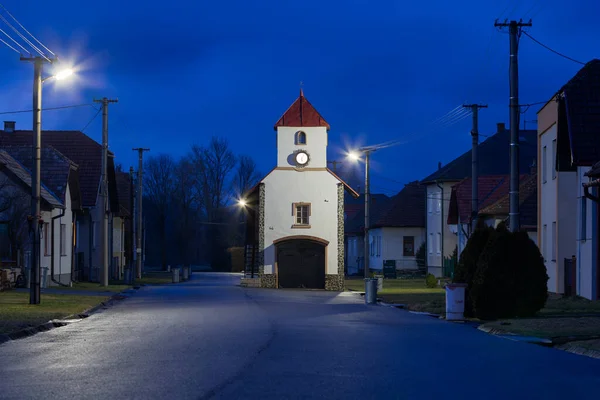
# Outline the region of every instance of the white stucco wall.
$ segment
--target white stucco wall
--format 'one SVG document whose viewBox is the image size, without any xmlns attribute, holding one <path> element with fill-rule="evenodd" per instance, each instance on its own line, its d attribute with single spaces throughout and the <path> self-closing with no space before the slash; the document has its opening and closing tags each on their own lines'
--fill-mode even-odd
<svg viewBox="0 0 600 400">
<path fill-rule="evenodd" d="M 427 263 L 429 272 L 439 277 L 442 272 L 442 247 L 443 249 L 443 255 L 447 257 L 451 255 L 458 243 L 457 235 L 450 230 L 447 221 L 452 186 L 458 182 L 446 182 L 439 185 L 443 188 L 443 198 L 441 192 L 442 190 L 434 183 L 427 186 L 426 212 L 427 230 Z M 438 242 L 442 237 L 443 246 Z M 440 204 L 439 212 L 437 205 L 438 201 Z"/>
<path fill-rule="evenodd" d="M 385 227 L 381 229 L 382 231 L 382 260 L 396 260 L 396 265 L 397 269 L 416 269 L 418 266 L 416 260 L 416 256 L 404 256 L 403 248 L 404 238 L 405 236 L 414 238 L 414 253 L 416 253 L 421 245 L 425 240 L 425 228 L 411 227 Z"/>
<path fill-rule="evenodd" d="M 277 146 L 278 150 L 277 161 L 277 167 L 295 167 L 293 156 L 294 152 L 298 150 L 306 150 L 310 157 L 307 167 L 312 168 L 327 168 L 327 152 L 328 134 L 325 127 L 278 127 L 277 132 Z M 306 133 L 306 145 L 295 145 L 295 133 L 301 130 Z"/>
<path fill-rule="evenodd" d="M 317 237 L 330 242 L 326 248 L 326 274 L 338 274 L 338 209 L 338 185 L 339 181 L 328 172 L 323 170 L 311 170 L 299 171 L 274 169 L 263 181 L 265 188 L 264 273 L 269 274 L 275 273 L 275 247 L 272 241 L 289 236 L 304 235 Z M 292 228 L 295 222 L 293 214 L 293 203 L 304 202 L 311 203 L 310 228 Z"/>
<path fill-rule="evenodd" d="M 41 253 L 40 264 L 41 268 L 48 268 L 48 273 L 47 286 L 53 286 L 58 285 L 51 280 L 51 263 L 54 258 L 54 279 L 65 284 L 69 284 L 70 280 L 73 242 L 73 230 L 70 191 L 69 187 L 67 186 L 65 198 L 66 198 L 64 216 L 54 219 L 54 229 L 52 232 L 52 218 L 62 214 L 62 209 L 54 209 L 51 211 L 42 212 L 42 218 L 44 223 L 48 223 L 48 231 L 50 235 L 47 241 L 44 235 L 46 231 L 42 230 L 41 245 Z M 65 224 L 65 254 L 61 256 L 61 251 L 60 234 L 61 224 Z M 52 251 L 51 242 L 52 235 L 54 235 L 54 251 Z"/>
<path fill-rule="evenodd" d="M 564 262 L 565 258 L 570 258 L 576 254 L 577 246 L 577 211 L 578 201 L 577 174 L 574 172 L 558 172 L 557 225 L 557 253 L 556 268 L 557 284 L 556 293 L 564 293 Z"/>
<path fill-rule="evenodd" d="M 584 174 L 591 168 L 587 167 L 583 168 L 579 167 L 577 173 L 577 186 L 578 190 L 577 197 L 577 229 L 576 233 L 577 243 L 577 275 L 576 280 L 577 294 L 588 299 L 593 299 L 595 295 L 594 284 L 595 286 L 595 276 L 596 260 L 595 251 L 597 251 L 593 233 L 596 232 L 596 204 L 591 200 L 585 197 L 582 183 L 590 181 Z"/>
</svg>

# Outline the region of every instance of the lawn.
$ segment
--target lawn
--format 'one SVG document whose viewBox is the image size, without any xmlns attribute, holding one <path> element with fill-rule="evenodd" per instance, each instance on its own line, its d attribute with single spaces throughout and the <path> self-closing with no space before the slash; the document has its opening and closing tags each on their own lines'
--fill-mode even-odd
<svg viewBox="0 0 600 400">
<path fill-rule="evenodd" d="M 78 282 L 69 287 L 51 287 L 54 289 L 64 290 L 87 291 L 99 292 L 116 293 L 126 290 L 132 286 L 111 282 L 106 288 L 99 283 L 89 282 Z"/>
<path fill-rule="evenodd" d="M 540 311 L 540 315 L 554 315 L 577 314 L 600 314 L 600 301 L 591 301 L 581 297 L 561 297 L 563 296 L 550 293 L 545 307 Z"/>
<path fill-rule="evenodd" d="M 158 271 L 156 272 L 147 272 L 143 274 L 141 279 L 138 279 L 134 282 L 137 284 L 148 284 L 146 285 L 163 284 L 172 283 L 172 273 L 164 271 Z"/>
<path fill-rule="evenodd" d="M 436 314 L 445 314 L 445 290 L 441 288 L 430 288 L 426 287 L 424 279 L 385 279 L 383 283 L 383 290 L 378 291 L 378 295 L 384 302 L 398 304 L 404 304 L 406 308 L 412 311 L 428 312 Z M 364 292 L 364 279 L 347 279 L 345 282 L 347 290 Z"/>
<path fill-rule="evenodd" d="M 596 317 L 561 317 L 559 318 L 534 318 L 512 319 L 489 322 L 484 324 L 485 327 L 492 328 L 520 335 L 548 338 L 562 338 L 572 336 L 591 336 L 600 335 L 600 318 Z"/>
<path fill-rule="evenodd" d="M 39 305 L 29 305 L 29 293 L 23 292 L 7 291 L 5 292 L 0 292 L 0 334 L 5 334 L 29 327 L 36 326 L 47 322 L 53 319 L 61 319 L 71 315 L 80 313 L 102 302 L 107 300 L 109 296 L 58 295 L 41 294 L 41 301 Z"/>
</svg>

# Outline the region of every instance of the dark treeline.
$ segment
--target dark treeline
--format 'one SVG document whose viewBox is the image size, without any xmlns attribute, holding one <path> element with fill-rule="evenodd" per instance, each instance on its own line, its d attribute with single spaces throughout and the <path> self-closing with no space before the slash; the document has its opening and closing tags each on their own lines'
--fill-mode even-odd
<svg viewBox="0 0 600 400">
<path fill-rule="evenodd" d="M 182 265 L 210 265 L 216 270 L 227 270 L 229 266 L 228 247 L 243 246 L 243 221 L 241 211 L 236 201 L 239 196 L 254 186 L 261 177 L 252 158 L 244 155 L 236 155 L 232 152 L 226 139 L 214 137 L 206 146 L 193 145 L 188 154 L 179 159 L 163 153 L 149 155 L 145 161 L 143 182 L 144 186 L 143 200 L 146 235 L 146 265 L 153 266 Z"/>
</svg>

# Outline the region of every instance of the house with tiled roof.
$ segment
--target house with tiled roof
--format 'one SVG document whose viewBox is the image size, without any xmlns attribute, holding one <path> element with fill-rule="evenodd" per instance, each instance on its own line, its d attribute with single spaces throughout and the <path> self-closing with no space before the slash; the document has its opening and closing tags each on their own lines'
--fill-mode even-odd
<svg viewBox="0 0 600 400">
<path fill-rule="evenodd" d="M 497 227 L 499 223 L 508 221 L 510 175 L 489 175 L 478 177 L 478 218 L 483 220 L 489 226 Z M 458 241 L 458 255 L 462 252 L 472 231 L 472 178 L 467 178 L 452 187 L 447 223 L 452 231 L 456 233 Z M 520 216 L 521 230 L 527 231 L 532 240 L 537 243 L 536 231 L 537 205 L 536 189 L 537 181 L 535 171 L 532 175 L 520 175 Z"/>
<path fill-rule="evenodd" d="M 586 195 L 584 184 L 588 183 L 590 177 L 586 175 L 600 158 L 600 60 L 594 59 L 586 64 L 542 106 L 538 113 L 538 133 L 537 146 L 540 161 L 538 165 L 538 242 L 545 261 L 549 278 L 548 291 L 558 293 L 565 293 L 565 282 L 571 287 L 573 293 L 591 299 L 600 299 L 600 262 L 598 258 L 598 243 L 597 226 L 598 204 Z M 576 260 L 575 276 L 565 276 L 565 270 L 574 256 Z"/>
<path fill-rule="evenodd" d="M 246 264 L 259 276 L 243 283 L 270 288 L 312 288 L 339 291 L 344 289 L 344 199 L 345 191 L 358 198 L 357 193 L 328 168 L 327 150 L 330 125 L 301 92 L 299 96 L 277 121 L 274 126 L 277 141 L 276 166 L 253 188 L 243 196 L 248 214 L 246 220 Z"/>
<path fill-rule="evenodd" d="M 346 274 L 351 275 L 364 274 L 364 242 L 365 200 L 364 193 L 357 197 L 350 197 L 346 199 L 344 207 L 345 211 L 344 231 L 345 235 L 345 266 Z M 373 226 L 373 221 L 378 219 L 381 214 L 386 210 L 391 198 L 384 194 L 370 193 L 370 225 Z M 373 268 L 372 262 L 369 268 Z"/>
<path fill-rule="evenodd" d="M 131 210 L 131 198 L 132 194 L 131 187 L 131 178 L 129 173 L 123 172 L 115 172 L 118 203 L 118 211 L 113 214 L 112 225 L 112 258 L 114 262 L 112 275 L 116 278 L 121 279 L 124 277 L 124 270 L 129 260 L 127 250 L 131 244 L 131 237 L 130 233 L 132 228 L 131 223 L 133 215 L 133 210 Z"/>
<path fill-rule="evenodd" d="M 421 183 L 425 185 L 427 193 L 426 198 L 427 259 L 428 271 L 438 277 L 442 277 L 444 260 L 450 258 L 458 244 L 458 236 L 448 223 L 448 216 L 452 187 L 472 175 L 471 150 L 468 150 L 457 158 L 445 165 L 439 164 L 437 170 L 422 180 Z M 506 128 L 504 123 L 498 123 L 496 132 L 478 145 L 479 176 L 492 175 L 508 175 L 510 170 L 509 160 L 510 148 L 510 131 Z M 529 172 L 531 165 L 535 165 L 537 157 L 536 138 L 537 132 L 533 130 L 519 130 L 520 147 L 520 173 L 525 175 Z"/>
<path fill-rule="evenodd" d="M 101 177 L 102 155 L 102 146 L 98 143 L 80 131 L 42 131 L 41 140 L 42 148 L 51 146 L 78 166 L 81 200 L 81 211 L 76 213 L 75 227 L 76 237 L 75 263 L 76 279 L 86 279 L 98 281 L 101 268 L 101 252 L 100 243 L 102 222 L 105 212 L 99 200 Z M 0 148 L 19 146 L 31 146 L 32 140 L 32 130 L 17 130 L 14 121 L 5 121 L 3 130 L 0 130 Z M 112 221 L 112 213 L 119 212 L 114 163 L 114 155 L 109 151 L 107 170 L 109 205 L 110 213 L 108 221 Z M 109 227 L 109 255 L 112 254 L 112 231 Z"/>
<path fill-rule="evenodd" d="M 40 241 L 40 266 L 47 277 L 42 283 L 47 286 L 58 285 L 70 285 L 74 269 L 74 223 L 76 214 L 81 208 L 81 199 L 79 187 L 78 166 L 52 147 L 43 147 L 41 151 L 41 198 Z M 28 215 L 30 211 L 32 184 L 31 170 L 32 164 L 32 148 L 25 146 L 0 147 L 0 244 L 0 256 L 3 262 L 16 260 L 16 252 L 30 250 Z"/>
</svg>

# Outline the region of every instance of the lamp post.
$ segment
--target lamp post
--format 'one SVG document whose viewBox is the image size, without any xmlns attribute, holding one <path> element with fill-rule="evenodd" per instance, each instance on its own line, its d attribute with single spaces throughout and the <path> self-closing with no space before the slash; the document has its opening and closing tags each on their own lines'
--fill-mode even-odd
<svg viewBox="0 0 600 400">
<path fill-rule="evenodd" d="M 248 260 L 247 259 L 247 216 L 246 218 L 247 209 L 246 211 L 247 201 L 244 199 L 238 199 L 238 205 L 241 209 L 242 213 L 242 222 L 244 229 L 244 277 L 246 273 L 247 264 Z M 252 256 L 251 259 L 251 264 L 250 268 L 251 272 L 251 278 L 254 278 L 254 257 Z M 252 255 L 254 255 L 254 247 L 252 247 Z"/>
<path fill-rule="evenodd" d="M 377 150 L 399 144 L 399 141 L 390 141 L 377 145 L 367 146 L 359 148 L 357 151 L 350 151 L 347 155 L 350 160 L 357 162 L 361 160 L 360 154 L 364 155 L 365 169 L 365 202 L 364 225 L 364 262 L 365 294 L 367 291 L 367 280 L 369 277 L 369 265 L 370 261 L 369 246 L 370 207 L 370 157 L 371 153 Z M 365 295 L 365 302 L 367 302 L 367 295 Z"/>
<path fill-rule="evenodd" d="M 39 57 L 21 57 L 21 61 L 30 61 L 34 63 L 33 102 L 33 136 L 32 157 L 33 161 L 31 185 L 32 191 L 30 224 L 31 222 L 32 243 L 30 275 L 30 304 L 40 304 L 41 293 L 40 282 L 40 239 L 41 207 L 40 203 L 41 181 L 40 177 L 41 167 L 41 121 L 42 99 L 42 83 L 52 78 L 59 80 L 64 79 L 71 75 L 73 71 L 69 69 L 62 71 L 55 75 L 42 79 L 43 64 L 55 62 L 57 59 L 50 59 Z"/>
</svg>

